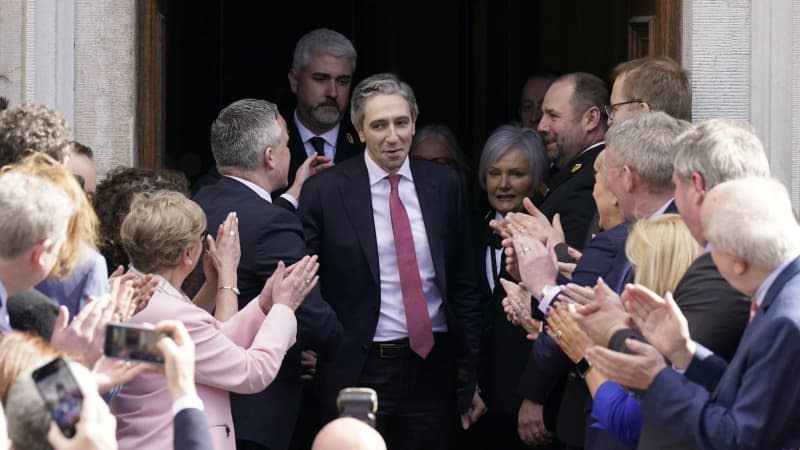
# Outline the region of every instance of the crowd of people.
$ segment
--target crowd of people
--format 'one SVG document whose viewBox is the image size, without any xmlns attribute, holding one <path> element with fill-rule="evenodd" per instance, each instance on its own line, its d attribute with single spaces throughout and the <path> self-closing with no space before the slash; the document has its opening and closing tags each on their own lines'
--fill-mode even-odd
<svg viewBox="0 0 800 450">
<path fill-rule="evenodd" d="M 336 31 L 317 28 L 298 40 L 288 78 L 297 106 L 283 113 L 268 100 L 240 99 L 224 107 L 210 126 L 210 147 L 217 166 L 191 186 L 181 173 L 128 167 L 113 169 L 98 184 L 90 148 L 77 142 L 62 115 L 45 105 L 8 105 L 0 117 L 0 449 L 273 449 L 774 449 L 800 448 L 800 387 L 791 378 L 800 371 L 800 245 L 800 231 L 787 188 L 772 177 L 763 145 L 748 124 L 717 118 L 691 124 L 691 91 L 688 73 L 670 58 L 642 58 L 618 64 L 608 83 L 590 73 L 534 74 L 522 89 L 518 118 L 495 129 L 485 141 L 475 173 L 491 211 L 476 215 L 468 165 L 452 131 L 440 124 L 416 129 L 419 108 L 412 87 L 392 73 L 371 74 L 351 88 L 357 55 L 351 41 Z M 41 395 L 37 376 L 61 358 L 82 393 L 79 421 L 72 431 L 54 422 L 52 410 L 64 407 Z M 158 332 L 158 364 L 114 358 L 105 346 L 107 325 L 121 323 Z M 347 387 L 371 388 L 377 396 L 373 422 L 343 416 L 338 395 Z"/>
</svg>

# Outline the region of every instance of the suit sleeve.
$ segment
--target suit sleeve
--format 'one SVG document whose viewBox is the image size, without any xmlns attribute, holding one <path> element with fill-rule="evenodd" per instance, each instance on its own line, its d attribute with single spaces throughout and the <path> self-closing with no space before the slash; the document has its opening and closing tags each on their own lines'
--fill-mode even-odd
<svg viewBox="0 0 800 450">
<path fill-rule="evenodd" d="M 562 199 L 558 212 L 560 213 L 562 227 L 564 231 L 566 243 L 576 249 L 583 249 L 586 239 L 586 235 L 596 210 L 596 206 L 592 197 L 593 183 L 583 183 L 585 184 L 569 192 L 567 196 Z"/>
<path fill-rule="evenodd" d="M 800 354 L 800 334 L 795 323 L 786 317 L 760 329 L 761 334 L 755 338 L 764 345 L 750 347 L 745 355 L 747 367 L 737 379 L 725 380 L 737 386 L 725 386 L 726 389 L 735 389 L 732 405 L 718 404 L 707 390 L 667 367 L 659 373 L 643 398 L 642 407 L 646 417 L 655 419 L 674 433 L 691 439 L 702 449 L 751 449 L 782 448 L 787 438 L 787 434 L 796 427 L 800 416 L 797 406 L 800 402 L 800 384 L 795 380 L 800 370 L 800 358 L 790 356 Z"/>
<path fill-rule="evenodd" d="M 213 445 L 206 417 L 204 412 L 198 409 L 192 408 L 188 408 L 180 411 L 174 418 L 174 433 L 173 435 L 174 449 L 189 450 L 213 450 Z"/>
<path fill-rule="evenodd" d="M 323 300 L 318 285 L 307 296 L 295 313 L 297 320 L 298 331 L 297 336 L 298 345 L 303 349 L 309 349 L 317 351 L 323 359 L 334 352 L 338 346 L 341 335 L 341 326 L 332 308 Z M 275 225 L 264 233 L 256 244 L 258 253 L 257 260 L 260 267 L 257 269 L 265 280 L 274 272 L 278 262 L 282 260 L 287 266 L 293 264 L 307 254 L 305 242 L 302 229 L 296 216 L 281 209 L 273 221 Z"/>
<path fill-rule="evenodd" d="M 547 334 L 541 334 L 534 344 L 527 364 L 521 378 L 518 391 L 523 397 L 535 403 L 543 405 L 554 388 L 569 372 L 573 365 L 572 361 L 567 356 Z"/>
</svg>

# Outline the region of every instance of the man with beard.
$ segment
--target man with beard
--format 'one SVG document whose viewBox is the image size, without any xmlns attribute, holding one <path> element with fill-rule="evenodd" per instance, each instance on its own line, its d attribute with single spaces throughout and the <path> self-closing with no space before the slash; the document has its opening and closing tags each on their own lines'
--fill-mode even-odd
<svg viewBox="0 0 800 450">
<path fill-rule="evenodd" d="M 566 243 L 574 248 L 582 249 L 596 208 L 592 195 L 594 180 L 593 162 L 603 148 L 606 123 L 602 110 L 609 98 L 607 87 L 601 79 L 589 73 L 578 72 L 564 75 L 553 82 L 545 95 L 542 107 L 543 114 L 538 126 L 538 131 L 542 136 L 551 165 L 546 182 L 534 196 L 533 202 L 550 221 L 558 212 L 563 227 Z"/>
<path fill-rule="evenodd" d="M 345 36 L 335 31 L 323 28 L 312 31 L 301 37 L 295 47 L 292 67 L 288 74 L 290 88 L 296 96 L 296 105 L 293 113 L 286 115 L 289 129 L 291 156 L 289 172 L 289 185 L 293 184 L 297 170 L 308 158 L 315 157 L 312 167 L 333 161 L 337 163 L 360 153 L 363 149 L 349 120 L 342 120 L 346 112 L 357 55 L 352 43 Z"/>
</svg>

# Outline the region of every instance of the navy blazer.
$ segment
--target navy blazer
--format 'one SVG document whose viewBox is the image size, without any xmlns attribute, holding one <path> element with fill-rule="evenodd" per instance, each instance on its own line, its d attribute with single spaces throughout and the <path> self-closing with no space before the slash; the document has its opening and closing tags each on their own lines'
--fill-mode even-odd
<svg viewBox="0 0 800 450">
<path fill-rule="evenodd" d="M 683 376 L 668 367 L 661 371 L 643 397 L 642 408 L 647 419 L 658 421 L 675 435 L 687 437 L 702 449 L 780 449 L 800 447 L 800 385 L 797 381 L 800 367 L 800 257 L 781 271 L 768 291 L 752 322 L 745 331 L 738 349 L 730 363 L 714 355 L 703 357 L 697 354 Z"/>
<path fill-rule="evenodd" d="M 267 278 L 272 275 L 279 261 L 283 261 L 287 266 L 307 255 L 302 227 L 297 216 L 283 208 L 269 203 L 244 184 L 229 177 L 222 177 L 216 183 L 202 187 L 194 199 L 207 214 L 209 230 L 216 230 L 231 210 L 237 212 L 240 237 L 241 257 L 237 273 L 240 292 L 239 310 L 260 293 Z M 237 439 L 244 439 L 260 443 L 274 450 L 287 448 L 298 413 L 301 394 L 300 365 L 300 349 L 314 349 L 323 358 L 330 357 L 336 351 L 341 337 L 341 327 L 332 309 L 322 298 L 318 287 L 311 291 L 296 312 L 298 324 L 297 343 L 287 352 L 275 381 L 259 394 L 247 395 L 231 394 L 231 405 Z"/>
<path fill-rule="evenodd" d="M 309 179 L 303 189 L 298 212 L 303 222 L 309 251 L 320 256 L 320 284 L 323 296 L 336 312 L 343 326 L 342 344 L 332 361 L 319 364 L 318 371 L 325 411 L 329 416 L 340 388 L 354 385 L 358 380 L 372 343 L 378 320 L 381 301 L 377 242 L 368 174 L 363 153 Z M 475 385 L 476 361 L 481 323 L 480 298 L 474 279 L 469 248 L 465 243 L 467 222 L 456 172 L 432 162 L 411 158 L 410 165 L 428 238 L 437 284 L 443 298 L 449 331 L 458 368 L 457 379 L 459 406 L 463 411 L 470 405 Z"/>
<path fill-rule="evenodd" d="M 173 448 L 183 450 L 213 450 L 213 444 L 204 411 L 194 408 L 187 408 L 182 410 L 174 417 L 173 430 Z"/>
</svg>

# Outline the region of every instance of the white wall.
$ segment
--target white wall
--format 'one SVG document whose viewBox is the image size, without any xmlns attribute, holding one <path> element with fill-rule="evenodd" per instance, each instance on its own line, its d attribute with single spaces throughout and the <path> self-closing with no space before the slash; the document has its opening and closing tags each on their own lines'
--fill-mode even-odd
<svg viewBox="0 0 800 450">
<path fill-rule="evenodd" d="M 0 0 L 0 73 L 9 79 L 0 81 L 0 95 L 8 97 L 11 103 L 30 102 L 47 104 L 58 110 L 69 121 L 77 140 L 93 148 L 100 178 L 109 169 L 119 164 L 132 165 L 134 160 L 136 78 L 135 61 L 135 0 Z"/>
</svg>

